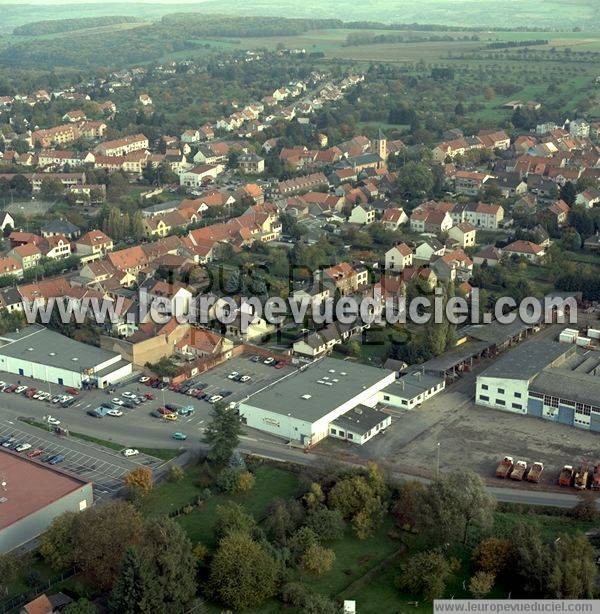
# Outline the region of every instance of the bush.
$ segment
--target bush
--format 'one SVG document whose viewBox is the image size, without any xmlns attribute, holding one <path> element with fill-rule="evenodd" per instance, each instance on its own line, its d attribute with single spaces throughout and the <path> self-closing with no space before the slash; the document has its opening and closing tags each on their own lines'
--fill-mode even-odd
<svg viewBox="0 0 600 614">
<path fill-rule="evenodd" d="M 230 494 L 236 494 L 250 491 L 254 486 L 255 480 L 253 475 L 249 472 L 245 470 L 237 468 L 226 468 L 221 471 L 216 480 L 217 487 L 223 492 Z"/>
<path fill-rule="evenodd" d="M 178 465 L 172 465 L 169 470 L 168 480 L 171 482 L 180 482 L 183 478 L 185 474 L 184 470 Z"/>
</svg>

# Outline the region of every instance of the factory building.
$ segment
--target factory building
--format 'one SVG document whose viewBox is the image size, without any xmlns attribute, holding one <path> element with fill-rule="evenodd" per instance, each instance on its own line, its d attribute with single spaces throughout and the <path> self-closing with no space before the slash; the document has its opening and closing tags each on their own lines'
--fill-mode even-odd
<svg viewBox="0 0 600 614">
<path fill-rule="evenodd" d="M 84 481 L 58 469 L 24 457 L 14 452 L 0 448 L 0 553 L 6 553 L 36 538 L 46 530 L 55 518 L 68 511 L 75 512 L 82 512 L 93 504 L 93 496 L 92 483 Z"/>
<path fill-rule="evenodd" d="M 40 325 L 32 325 L 14 333 L 8 333 L 0 337 L 0 370 L 10 373 L 70 387 L 81 388 L 87 386 L 107 387 L 132 374 L 132 365 L 117 353 L 79 342 Z"/>
<path fill-rule="evenodd" d="M 476 390 L 476 404 L 542 418 L 563 424 L 600 432 L 600 352 L 572 344 L 559 343 L 554 341 L 531 339 L 504 355 L 477 377 Z"/>
<path fill-rule="evenodd" d="M 379 401 L 379 392 L 395 380 L 396 372 L 330 358 L 325 358 L 304 367 L 263 390 L 258 392 L 239 404 L 239 412 L 243 422 L 249 426 L 307 446 L 315 444 L 330 434 L 362 444 L 391 423 L 388 414 L 372 410 Z M 353 437 L 347 437 L 348 431 Z"/>
</svg>

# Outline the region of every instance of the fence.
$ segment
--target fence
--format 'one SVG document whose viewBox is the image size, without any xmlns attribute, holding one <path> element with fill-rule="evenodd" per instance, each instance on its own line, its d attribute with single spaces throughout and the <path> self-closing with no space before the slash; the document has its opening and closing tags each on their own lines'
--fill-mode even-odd
<svg viewBox="0 0 600 614">
<path fill-rule="evenodd" d="M 0 602 L 0 614 L 5 614 L 28 603 L 37 597 L 49 591 L 52 587 L 73 577 L 76 575 L 74 569 L 61 574 L 34 588 L 32 588 L 27 592 L 11 597 Z"/>
</svg>

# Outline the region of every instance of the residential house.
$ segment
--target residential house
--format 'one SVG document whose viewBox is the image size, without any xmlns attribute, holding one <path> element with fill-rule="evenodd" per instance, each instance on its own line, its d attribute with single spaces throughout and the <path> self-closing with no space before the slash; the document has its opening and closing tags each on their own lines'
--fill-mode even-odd
<svg viewBox="0 0 600 614">
<path fill-rule="evenodd" d="M 75 239 L 81 235 L 81 231 L 78 227 L 67 220 L 61 219 L 56 220 L 52 220 L 48 222 L 41 227 L 41 233 L 42 237 L 46 238 L 54 236 L 63 236 L 69 239 Z"/>
<path fill-rule="evenodd" d="M 546 209 L 546 213 L 551 217 L 559 227 L 563 226 L 567 223 L 568 215 L 570 211 L 570 208 L 566 202 L 561 199 L 557 201 L 551 205 Z"/>
<path fill-rule="evenodd" d="M 600 204 L 600 190 L 593 188 L 589 188 L 584 191 L 578 194 L 576 198 L 576 204 L 586 206 L 584 207 L 591 208 Z"/>
<path fill-rule="evenodd" d="M 195 359 L 208 356 L 230 355 L 234 345 L 232 341 L 214 331 L 190 326 L 187 332 L 175 345 L 175 353 L 185 359 Z"/>
<path fill-rule="evenodd" d="M 533 263 L 539 263 L 545 254 L 543 248 L 539 245 L 530 241 L 518 240 L 504 247 L 503 252 L 509 256 L 516 256 L 527 260 Z"/>
<path fill-rule="evenodd" d="M 43 255 L 41 249 L 33 243 L 29 243 L 16 246 L 7 253 L 7 256 L 11 257 L 19 263 L 20 263 L 22 270 L 27 270 L 37 266 Z"/>
<path fill-rule="evenodd" d="M 180 318 L 190 313 L 190 307 L 193 297 L 192 293 L 183 285 L 178 283 L 168 283 L 162 280 L 149 279 L 140 284 L 140 289 L 147 293 L 149 301 L 157 300 L 160 304 L 155 313 L 164 314 L 168 314 Z"/>
<path fill-rule="evenodd" d="M 7 276 L 13 276 L 21 278 L 23 275 L 23 268 L 18 260 L 11 256 L 7 256 L 3 257 L 0 257 L 0 277 Z"/>
<path fill-rule="evenodd" d="M 133 135 L 114 140 L 102 142 L 96 147 L 96 151 L 102 155 L 107 156 L 123 156 L 131 153 L 135 151 L 147 150 L 149 146 L 148 138 L 144 135 L 140 133 L 140 134 Z"/>
<path fill-rule="evenodd" d="M 399 243 L 389 249 L 385 254 L 385 271 L 401 271 L 407 267 L 412 266 L 413 260 L 413 252 L 411 248 L 404 243 Z"/>
<path fill-rule="evenodd" d="M 454 176 L 455 184 L 455 190 L 458 194 L 462 194 L 472 196 L 476 196 L 483 188 L 485 183 L 493 177 L 486 173 L 475 171 L 469 171 L 457 170 Z"/>
<path fill-rule="evenodd" d="M 368 270 L 361 266 L 356 268 L 345 261 L 336 265 L 315 272 L 315 281 L 321 282 L 326 286 L 333 286 L 339 294 L 346 295 L 355 292 L 369 284 Z"/>
<path fill-rule="evenodd" d="M 265 159 L 253 152 L 239 154 L 237 161 L 240 172 L 246 174 L 262 174 L 265 169 Z"/>
<path fill-rule="evenodd" d="M 74 244 L 77 255 L 82 256 L 85 261 L 102 258 L 108 252 L 113 250 L 113 240 L 100 230 L 91 230 L 75 240 Z"/>
<path fill-rule="evenodd" d="M 369 205 L 357 204 L 351 211 L 348 221 L 350 223 L 360 225 L 367 225 L 372 224 L 375 220 L 376 215 L 376 211 Z"/>
<path fill-rule="evenodd" d="M 425 262 L 429 262 L 434 257 L 443 255 L 445 250 L 443 245 L 436 239 L 429 239 L 421 243 L 417 246 L 414 253 L 414 257 L 420 261 Z"/>
<path fill-rule="evenodd" d="M 483 203 L 479 202 L 466 205 L 464 209 L 464 221 L 471 223 L 474 227 L 494 230 L 499 228 L 500 224 L 504 218 L 504 208 L 500 205 Z"/>
<path fill-rule="evenodd" d="M 463 248 L 475 246 L 476 241 L 476 228 L 471 224 L 467 222 L 462 222 L 450 228 L 448 232 L 449 237 L 459 243 Z"/>
<path fill-rule="evenodd" d="M 380 221 L 387 230 L 397 230 L 401 225 L 405 224 L 410 220 L 402 208 L 391 207 L 384 210 Z"/>
</svg>

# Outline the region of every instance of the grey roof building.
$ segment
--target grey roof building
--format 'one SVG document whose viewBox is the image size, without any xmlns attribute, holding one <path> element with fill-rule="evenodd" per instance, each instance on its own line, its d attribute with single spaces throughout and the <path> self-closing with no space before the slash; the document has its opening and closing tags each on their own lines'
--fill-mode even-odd
<svg viewBox="0 0 600 614">
<path fill-rule="evenodd" d="M 295 373 L 283 378 L 271 386 L 251 396 L 239 405 L 240 415 L 249 426 L 310 445 L 327 436 L 329 424 L 350 410 L 362 404 L 374 406 L 378 399 L 378 393 L 395 379 L 395 372 L 355 363 L 331 358 L 324 358 L 302 368 Z"/>
</svg>

